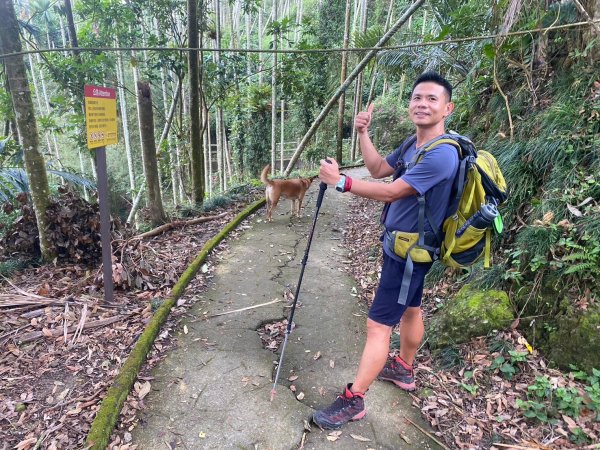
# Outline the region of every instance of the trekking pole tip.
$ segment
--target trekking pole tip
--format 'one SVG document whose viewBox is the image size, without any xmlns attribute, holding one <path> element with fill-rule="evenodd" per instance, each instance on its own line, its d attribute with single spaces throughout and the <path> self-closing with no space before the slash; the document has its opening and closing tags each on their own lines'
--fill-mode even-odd
<svg viewBox="0 0 600 450">
<path fill-rule="evenodd" d="M 274 387 L 271 391 L 271 395 L 270 399 L 271 403 L 273 401 L 276 394 L 276 390 Z"/>
</svg>

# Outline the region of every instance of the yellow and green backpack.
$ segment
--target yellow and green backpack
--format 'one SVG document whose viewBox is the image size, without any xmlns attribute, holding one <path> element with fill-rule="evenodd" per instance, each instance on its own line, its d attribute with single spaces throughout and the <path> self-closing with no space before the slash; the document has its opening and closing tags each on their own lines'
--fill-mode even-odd
<svg viewBox="0 0 600 450">
<path fill-rule="evenodd" d="M 489 152 L 477 150 L 471 140 L 459 134 L 452 133 L 440 136 L 425 146 L 402 171 L 419 163 L 426 153 L 441 144 L 450 144 L 456 148 L 459 156 L 459 165 L 453 185 L 452 194 L 441 230 L 437 230 L 431 219 L 424 196 L 418 196 L 419 206 L 419 221 L 417 233 L 410 233 L 397 230 L 386 230 L 384 234 L 384 242 L 394 253 L 407 261 L 400 294 L 399 303 L 405 304 L 413 268 L 413 262 L 431 262 L 437 259 L 449 267 L 469 267 L 483 258 L 485 268 L 490 267 L 491 235 L 493 230 L 500 234 L 503 227 L 500 213 L 489 227 L 479 228 L 470 225 L 462 226 L 477 213 L 483 205 L 493 205 L 497 207 L 506 201 L 508 195 L 506 183 L 496 160 Z M 403 154 L 415 141 L 417 137 L 413 136 L 403 143 Z M 424 228 L 425 219 L 429 222 L 434 232 L 426 233 Z M 402 174 L 398 171 L 394 176 L 395 179 Z"/>
</svg>

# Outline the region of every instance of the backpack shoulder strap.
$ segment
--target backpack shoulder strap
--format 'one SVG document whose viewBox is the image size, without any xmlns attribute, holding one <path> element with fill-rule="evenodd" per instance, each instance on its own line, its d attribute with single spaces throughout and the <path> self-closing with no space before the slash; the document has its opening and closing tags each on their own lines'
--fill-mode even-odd
<svg viewBox="0 0 600 450">
<path fill-rule="evenodd" d="M 414 135 L 409 136 L 401 145 L 402 149 L 401 150 L 400 157 L 403 157 L 407 151 L 412 145 L 412 144 L 416 142 L 417 137 L 415 133 Z"/>
<path fill-rule="evenodd" d="M 415 135 L 410 136 L 406 139 L 404 141 L 400 146 L 400 152 L 396 166 L 394 169 L 393 180 L 395 180 L 401 176 L 406 170 L 407 166 L 404 162 L 404 157 L 409 148 L 415 143 L 417 138 L 415 133 Z"/>
<path fill-rule="evenodd" d="M 439 244 L 441 244 L 443 234 L 441 229 L 436 226 L 425 200 L 425 196 L 418 196 L 419 206 L 418 224 L 419 240 L 419 245 L 424 245 L 424 218 L 428 221 L 432 230 L 436 236 Z M 459 161 L 463 162 L 461 146 L 458 141 L 454 139 L 452 135 L 445 134 L 436 138 L 431 142 L 426 144 L 425 148 L 418 152 L 414 159 L 414 163 L 411 161 L 413 165 L 417 163 L 421 160 L 425 153 L 433 149 L 442 144 L 449 144 L 456 148 L 459 157 Z"/>
<path fill-rule="evenodd" d="M 427 146 L 423 151 L 423 153 L 427 152 L 442 144 L 448 144 L 454 146 L 457 150 L 459 155 L 459 159 L 462 159 L 463 155 L 462 148 L 459 142 L 451 137 L 451 135 L 443 135 L 438 138 Z"/>
</svg>

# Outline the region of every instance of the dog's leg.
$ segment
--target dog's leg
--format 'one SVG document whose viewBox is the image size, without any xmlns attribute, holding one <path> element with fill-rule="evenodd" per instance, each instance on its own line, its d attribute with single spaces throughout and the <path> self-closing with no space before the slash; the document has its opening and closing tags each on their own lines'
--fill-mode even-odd
<svg viewBox="0 0 600 450">
<path fill-rule="evenodd" d="M 298 199 L 298 207 L 297 212 L 298 210 L 297 217 L 301 217 L 300 213 L 301 211 L 304 195 L 304 193 L 300 195 Z"/>
<path fill-rule="evenodd" d="M 271 201 L 269 195 L 269 191 L 268 186 L 265 191 L 266 207 L 266 220 L 269 221 L 270 221 Z"/>
<path fill-rule="evenodd" d="M 268 212 L 268 221 L 271 222 L 272 220 L 272 215 L 278 203 L 279 199 L 278 197 L 271 198 L 271 206 Z"/>
</svg>

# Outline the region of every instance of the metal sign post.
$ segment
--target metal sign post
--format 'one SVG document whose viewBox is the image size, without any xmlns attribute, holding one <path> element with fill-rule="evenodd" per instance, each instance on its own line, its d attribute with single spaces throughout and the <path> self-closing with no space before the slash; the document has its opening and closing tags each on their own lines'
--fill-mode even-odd
<svg viewBox="0 0 600 450">
<path fill-rule="evenodd" d="M 113 300 L 112 258 L 110 226 L 109 196 L 107 170 L 106 155 L 106 147 L 98 147 L 95 153 L 98 181 L 98 189 L 100 216 L 100 225 L 102 256 L 103 278 L 104 281 L 105 301 L 109 302 Z"/>
<path fill-rule="evenodd" d="M 106 156 L 106 145 L 118 143 L 117 135 L 116 90 L 104 87 L 85 85 L 84 90 L 86 121 L 86 129 L 88 148 L 95 149 L 100 217 L 100 226 L 102 253 L 102 259 L 105 302 L 113 301 L 112 256 L 110 226 L 109 195 Z"/>
</svg>

